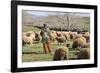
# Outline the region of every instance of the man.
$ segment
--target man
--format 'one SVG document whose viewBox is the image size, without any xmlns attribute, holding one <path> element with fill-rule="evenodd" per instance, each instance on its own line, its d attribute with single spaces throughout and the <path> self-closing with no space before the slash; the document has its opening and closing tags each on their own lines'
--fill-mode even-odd
<svg viewBox="0 0 100 73">
<path fill-rule="evenodd" d="M 52 49 L 51 48 L 50 35 L 50 31 L 46 24 L 43 24 L 43 29 L 41 31 L 42 40 L 43 46 L 43 50 L 45 54 L 51 53 Z"/>
</svg>

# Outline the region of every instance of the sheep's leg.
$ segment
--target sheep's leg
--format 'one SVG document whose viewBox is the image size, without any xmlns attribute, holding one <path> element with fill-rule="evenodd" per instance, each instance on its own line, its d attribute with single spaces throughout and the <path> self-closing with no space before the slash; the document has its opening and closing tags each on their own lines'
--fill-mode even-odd
<svg viewBox="0 0 100 73">
<path fill-rule="evenodd" d="M 33 42 L 30 42 L 30 46 L 29 44 L 30 47 L 33 46 Z"/>
<path fill-rule="evenodd" d="M 33 43 L 31 43 L 30 46 L 33 46 Z"/>
<path fill-rule="evenodd" d="M 28 46 L 27 42 L 25 46 Z"/>
</svg>

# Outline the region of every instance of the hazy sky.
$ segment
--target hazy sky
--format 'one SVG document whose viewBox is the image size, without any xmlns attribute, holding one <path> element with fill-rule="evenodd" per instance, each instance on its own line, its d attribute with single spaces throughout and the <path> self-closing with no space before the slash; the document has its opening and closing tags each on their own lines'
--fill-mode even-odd
<svg viewBox="0 0 100 73">
<path fill-rule="evenodd" d="M 27 12 L 29 14 L 35 16 L 33 15 L 38 16 L 42 16 L 55 15 L 59 15 L 57 14 L 62 15 L 63 15 L 67 13 L 68 12 L 64 13 L 66 12 L 48 12 L 44 11 L 46 12 L 42 11 L 32 11 L 26 10 L 23 12 Z M 71 15 L 82 16 L 89 17 L 91 15 L 88 13 L 71 13 L 73 12 L 69 13 Z"/>
</svg>

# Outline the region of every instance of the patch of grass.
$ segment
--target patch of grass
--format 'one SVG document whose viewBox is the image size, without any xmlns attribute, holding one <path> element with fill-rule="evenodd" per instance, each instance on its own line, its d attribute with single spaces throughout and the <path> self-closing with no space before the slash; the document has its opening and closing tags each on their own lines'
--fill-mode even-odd
<svg viewBox="0 0 100 73">
<path fill-rule="evenodd" d="M 22 30 L 23 32 L 34 31 L 39 31 L 41 30 L 35 27 L 29 26 L 23 26 Z"/>
<path fill-rule="evenodd" d="M 49 54 L 23 54 L 23 62 L 28 62 L 41 61 L 52 61 L 53 57 L 53 55 Z"/>
</svg>

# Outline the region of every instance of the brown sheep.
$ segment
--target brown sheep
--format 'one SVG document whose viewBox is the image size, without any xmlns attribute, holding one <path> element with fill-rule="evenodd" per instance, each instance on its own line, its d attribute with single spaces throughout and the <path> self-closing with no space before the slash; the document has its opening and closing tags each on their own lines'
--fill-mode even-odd
<svg viewBox="0 0 100 73">
<path fill-rule="evenodd" d="M 90 48 L 90 43 L 86 43 L 86 44 L 81 47 L 83 48 Z"/>
<path fill-rule="evenodd" d="M 90 48 L 82 48 L 78 54 L 77 59 L 90 59 Z"/>
<path fill-rule="evenodd" d="M 86 39 L 87 42 L 91 41 L 90 40 L 90 34 L 91 33 L 87 32 L 84 34 L 83 35 Z"/>
<path fill-rule="evenodd" d="M 56 39 L 58 42 L 58 44 L 65 43 L 66 43 L 66 38 L 63 36 L 59 37 L 56 37 Z"/>
<path fill-rule="evenodd" d="M 68 40 L 69 42 L 70 38 L 69 32 L 62 32 L 63 36 L 65 36 L 66 40 Z"/>
<path fill-rule="evenodd" d="M 86 39 L 83 37 L 79 37 L 81 38 L 76 38 L 73 42 L 73 49 L 78 48 L 79 48 L 83 47 L 86 43 Z"/>
<path fill-rule="evenodd" d="M 58 49 L 56 49 L 54 56 L 53 61 L 65 60 L 69 59 L 68 58 L 69 49 L 66 47 L 62 47 Z"/>
<path fill-rule="evenodd" d="M 76 38 L 77 32 L 69 32 L 70 38 L 72 40 L 74 40 Z"/>
</svg>

